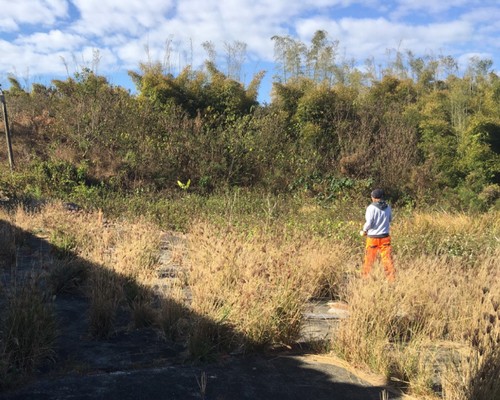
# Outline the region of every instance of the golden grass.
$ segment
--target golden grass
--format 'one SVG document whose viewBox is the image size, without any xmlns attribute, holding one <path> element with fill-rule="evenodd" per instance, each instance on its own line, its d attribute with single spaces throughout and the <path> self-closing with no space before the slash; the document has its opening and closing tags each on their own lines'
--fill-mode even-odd
<svg viewBox="0 0 500 400">
<path fill-rule="evenodd" d="M 464 340 L 475 332 L 476 321 L 481 320 L 484 292 L 500 294 L 500 272 L 498 266 L 500 252 L 498 248 L 493 256 L 488 254 L 476 262 L 474 268 L 465 268 L 458 260 L 455 264 L 448 258 L 421 255 L 412 262 L 399 263 L 397 281 L 390 285 L 381 277 L 366 281 L 354 281 L 347 287 L 347 296 L 351 315 L 332 338 L 332 347 L 350 362 L 386 374 L 388 378 L 403 383 L 411 392 L 421 395 L 430 395 L 435 378 L 433 370 L 438 356 L 442 357 L 445 343 L 454 343 L 460 348 L 467 348 L 470 341 Z M 451 363 L 458 353 L 450 349 L 444 362 Z M 494 333 L 486 328 L 484 337 Z"/>
<path fill-rule="evenodd" d="M 467 347 L 458 360 L 446 366 L 445 374 L 443 380 L 444 398 L 451 400 L 488 399 L 500 399 L 500 285 L 498 279 L 493 285 L 484 287 L 472 321 L 464 336 Z"/>
<path fill-rule="evenodd" d="M 500 216 L 498 212 L 478 215 L 421 212 L 396 219 L 393 226 L 393 239 L 398 280 L 392 284 L 386 282 L 381 267 L 376 265 L 371 279 L 360 281 L 358 272 L 363 256 L 363 240 L 356 241 L 352 235 L 333 235 L 325 237 L 266 224 L 265 229 L 253 228 L 243 232 L 226 225 L 222 228 L 206 222 L 194 223 L 187 236 L 187 247 L 180 245 L 171 248 L 171 262 L 187 270 L 171 286 L 163 288 L 161 305 L 151 314 L 152 301 L 142 295 L 158 283 L 157 274 L 161 233 L 157 227 L 143 220 L 104 222 L 100 213 L 70 213 L 58 205 L 50 205 L 37 213 L 28 213 L 20 209 L 10 218 L 19 227 L 70 247 L 75 254 L 97 267 L 88 279 L 93 283 L 87 293 L 97 305 L 95 318 L 96 334 L 112 332 L 113 315 L 117 307 L 128 302 L 137 325 L 150 324 L 151 317 L 167 338 L 189 335 L 189 349 L 196 358 L 207 358 L 211 352 L 235 347 L 246 348 L 294 343 L 300 333 L 304 303 L 313 297 L 322 296 L 341 299 L 349 304 L 350 317 L 332 335 L 332 348 L 342 357 L 354 365 L 382 373 L 394 382 L 399 382 L 409 392 L 422 398 L 436 396 L 433 387 L 440 378 L 443 386 L 442 398 L 449 400 L 481 399 L 498 393 L 499 310 L 500 276 Z M 186 312 L 181 287 L 188 284 L 192 293 L 191 313 Z M 436 364 L 441 372 L 436 375 Z"/>
<path fill-rule="evenodd" d="M 158 258 L 160 243 L 160 229 L 144 220 L 129 221 L 125 220 L 116 221 L 111 224 L 104 224 L 101 212 L 68 212 L 59 202 L 45 206 L 41 212 L 30 213 L 19 207 L 13 218 L 15 224 L 22 229 L 35 233 L 51 242 L 59 240 L 65 242 L 75 242 L 73 253 L 89 262 L 114 271 L 119 274 L 142 283 L 147 283 L 152 277 L 158 266 Z"/>
<path fill-rule="evenodd" d="M 54 263 L 49 280 L 55 293 L 75 292 L 77 284 L 90 300 L 89 317 L 89 330 L 92 336 L 105 337 L 113 334 L 113 324 L 119 308 L 123 306 L 129 306 L 134 326 L 143 326 L 153 323 L 157 316 L 152 306 L 153 297 L 152 284 L 158 271 L 161 233 L 157 227 L 141 219 L 133 221 L 122 220 L 110 222 L 105 221 L 101 212 L 69 212 L 62 204 L 55 203 L 44 206 L 39 212 L 28 212 L 20 207 L 11 217 L 12 222 L 25 231 L 36 233 L 58 248 L 57 255 L 61 258 Z"/>
<path fill-rule="evenodd" d="M 271 233 L 266 231 L 243 234 L 229 228 L 218 228 L 201 223 L 191 229 L 189 250 L 190 268 L 189 281 L 193 295 L 193 309 L 198 313 L 205 315 L 218 322 L 228 324 L 251 344 L 258 345 L 273 343 L 289 343 L 295 339 L 300 332 L 302 307 L 307 299 L 316 294 L 326 283 L 332 285 L 340 280 L 335 277 L 342 268 L 339 257 L 340 250 L 331 246 L 326 240 L 284 231 Z"/>
<path fill-rule="evenodd" d="M 453 262 L 460 260 L 462 264 L 472 265 L 479 258 L 486 253 L 491 254 L 500 244 L 500 211 L 493 212 L 477 215 L 469 215 L 461 213 L 426 213 L 418 212 L 409 217 L 395 220 L 392 230 L 393 241 L 399 258 L 411 260 L 417 255 L 442 256 L 453 258 Z"/>
</svg>

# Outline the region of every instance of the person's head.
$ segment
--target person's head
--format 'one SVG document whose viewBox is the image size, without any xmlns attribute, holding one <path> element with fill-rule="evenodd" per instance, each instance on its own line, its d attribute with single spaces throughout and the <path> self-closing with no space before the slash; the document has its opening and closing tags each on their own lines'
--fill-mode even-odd
<svg viewBox="0 0 500 400">
<path fill-rule="evenodd" d="M 383 199 L 384 197 L 384 193 L 383 189 L 377 188 L 372 191 L 371 194 L 372 201 L 379 201 Z"/>
</svg>

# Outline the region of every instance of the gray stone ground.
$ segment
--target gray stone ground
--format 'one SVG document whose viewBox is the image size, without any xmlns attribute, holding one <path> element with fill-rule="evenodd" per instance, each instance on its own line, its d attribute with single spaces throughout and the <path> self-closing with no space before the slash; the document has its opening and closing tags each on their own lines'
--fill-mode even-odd
<svg viewBox="0 0 500 400">
<path fill-rule="evenodd" d="M 54 304 L 60 329 L 56 348 L 55 361 L 48 361 L 20 387 L 0 393 L 0 399 L 10 400 L 35 399 L 85 400 L 90 399 L 210 399 L 217 400 L 250 399 L 379 400 L 385 387 L 362 378 L 347 368 L 327 357 L 314 358 L 307 354 L 310 342 L 325 339 L 330 331 L 340 319 L 348 317 L 348 311 L 340 304 L 331 304 L 320 301 L 310 303 L 304 312 L 304 326 L 301 339 L 295 348 L 250 355 L 223 355 L 211 363 L 196 363 L 187 361 L 185 344 L 164 340 L 151 328 L 131 329 L 124 315 L 122 324 L 118 318 L 114 335 L 110 339 L 93 340 L 86 334 L 88 330 L 85 314 L 89 302 L 83 296 L 71 295 L 56 297 Z M 26 240 L 17 257 L 16 279 L 23 279 L 50 264 L 51 249 L 47 241 L 26 233 Z M 176 278 L 176 266 L 171 264 L 168 252 L 176 237 L 167 235 L 163 244 L 162 265 L 158 280 Z M 4 271 L 1 278 L 7 286 L 13 278 L 12 271 Z M 395 392 L 391 392 L 389 399 L 400 398 Z"/>
<path fill-rule="evenodd" d="M 371 385 L 342 368 L 331 364 L 310 361 L 300 355 L 280 354 L 229 358 L 220 362 L 202 365 L 166 365 L 161 367 L 137 369 L 129 371 L 93 372 L 82 374 L 69 373 L 59 377 L 39 379 L 30 383 L 21 389 L 5 394 L 0 398 L 12 400 L 31 399 L 70 399 L 74 400 L 101 399 L 215 399 L 223 400 L 242 399 L 296 399 L 379 400 L 383 388 Z M 206 377 L 206 386 L 202 383 Z"/>
</svg>

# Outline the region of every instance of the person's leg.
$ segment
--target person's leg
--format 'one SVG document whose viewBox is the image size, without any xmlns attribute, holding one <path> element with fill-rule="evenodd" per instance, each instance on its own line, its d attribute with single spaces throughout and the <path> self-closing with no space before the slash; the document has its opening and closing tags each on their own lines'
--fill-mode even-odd
<svg viewBox="0 0 500 400">
<path fill-rule="evenodd" d="M 390 237 L 381 239 L 380 245 L 381 259 L 387 279 L 391 282 L 395 280 L 395 270 L 393 262 L 391 241 Z"/>
<path fill-rule="evenodd" d="M 371 238 L 367 238 L 366 240 L 365 253 L 364 262 L 362 270 L 362 277 L 367 278 L 371 271 L 374 263 L 377 257 L 379 248 L 377 241 L 379 239 Z"/>
</svg>

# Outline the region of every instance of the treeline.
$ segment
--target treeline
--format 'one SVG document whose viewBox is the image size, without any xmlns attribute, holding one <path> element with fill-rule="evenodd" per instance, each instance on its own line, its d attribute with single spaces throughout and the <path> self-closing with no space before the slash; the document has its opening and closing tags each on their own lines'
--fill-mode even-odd
<svg viewBox="0 0 500 400">
<path fill-rule="evenodd" d="M 86 69 L 65 80 L 54 80 L 50 86 L 35 84 L 27 91 L 12 77 L 6 95 L 13 135 L 17 180 L 28 193 L 68 195 L 76 191 L 89 192 L 102 188 L 124 191 L 149 191 L 180 190 L 178 183 L 190 183 L 188 190 L 202 194 L 233 186 L 256 187 L 273 192 L 309 191 L 313 195 L 331 199 L 348 188 L 382 186 L 397 201 L 433 203 L 444 200 L 454 206 L 481 210 L 500 204 L 500 77 L 492 72 L 492 61 L 472 58 L 465 72 L 458 74 L 458 63 L 451 57 L 417 57 L 411 51 L 393 53 L 392 60 L 382 69 L 368 61 L 364 68 L 356 67 L 354 62 L 336 59 L 338 43 L 330 40 L 325 31 L 318 31 L 309 45 L 288 37 L 274 36 L 276 67 L 271 104 L 258 104 L 257 97 L 264 72 L 258 73 L 246 87 L 237 78 L 245 46 L 238 42 L 233 49 L 232 73 L 221 71 L 216 64 L 211 43 L 204 44 L 209 56 L 204 68 L 197 70 L 187 67 L 177 75 L 170 74 L 160 63 L 140 64 L 140 72 L 130 72 L 138 94 L 110 84 L 106 78 Z"/>
</svg>

